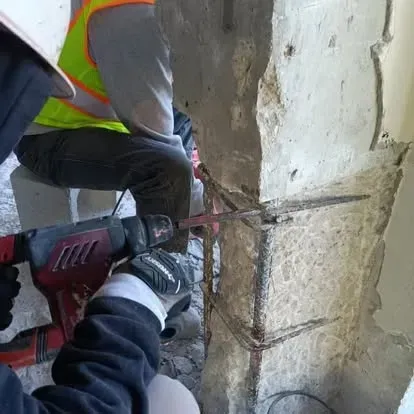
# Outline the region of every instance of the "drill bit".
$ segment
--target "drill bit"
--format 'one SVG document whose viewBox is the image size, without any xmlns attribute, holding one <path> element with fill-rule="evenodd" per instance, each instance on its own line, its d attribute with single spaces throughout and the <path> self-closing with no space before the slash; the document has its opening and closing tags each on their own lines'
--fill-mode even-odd
<svg viewBox="0 0 414 414">
<path fill-rule="evenodd" d="M 278 207 L 258 209 L 251 209 L 239 210 L 211 215 L 205 215 L 193 217 L 175 222 L 175 227 L 180 230 L 226 221 L 239 220 L 261 216 L 264 222 L 269 223 L 277 223 L 280 215 L 285 214 L 313 209 L 337 205 L 364 200 L 369 198 L 371 196 L 364 194 L 366 195 L 350 195 L 327 197 L 323 197 L 295 202 Z"/>
<path fill-rule="evenodd" d="M 234 220 L 239 220 L 259 216 L 262 214 L 262 210 L 238 210 L 231 212 L 227 212 L 218 214 L 210 215 L 205 215 L 193 217 L 186 219 L 181 220 L 176 222 L 176 227 L 180 230 L 196 227 L 204 225 L 213 224 L 219 222 Z"/>
</svg>

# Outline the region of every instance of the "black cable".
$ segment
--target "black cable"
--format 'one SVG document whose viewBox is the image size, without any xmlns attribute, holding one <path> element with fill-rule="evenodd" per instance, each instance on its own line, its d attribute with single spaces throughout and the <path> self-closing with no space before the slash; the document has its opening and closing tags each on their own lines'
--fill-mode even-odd
<svg viewBox="0 0 414 414">
<path fill-rule="evenodd" d="M 123 197 L 124 197 L 127 190 L 126 188 L 122 193 L 116 204 L 112 213 L 112 215 L 113 217 L 116 213 L 122 201 Z"/>
<path fill-rule="evenodd" d="M 269 414 L 272 408 L 282 400 L 288 397 L 298 395 L 306 397 L 318 402 L 319 403 L 328 410 L 329 414 L 338 414 L 335 410 L 330 407 L 322 400 L 316 396 L 315 396 L 303 391 L 298 390 L 296 391 L 287 391 L 276 393 L 270 396 L 269 399 L 274 398 L 276 398 L 275 399 L 270 406 L 267 413 Z"/>
</svg>

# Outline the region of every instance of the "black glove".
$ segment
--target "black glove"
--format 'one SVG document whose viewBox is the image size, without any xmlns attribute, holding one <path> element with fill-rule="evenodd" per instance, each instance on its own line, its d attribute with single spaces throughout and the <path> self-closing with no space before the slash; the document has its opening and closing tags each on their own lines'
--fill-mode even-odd
<svg viewBox="0 0 414 414">
<path fill-rule="evenodd" d="M 4 330 L 9 327 L 12 321 L 12 317 L 11 310 L 14 303 L 14 299 L 18 294 L 20 290 L 21 285 L 17 280 L 19 272 L 17 268 L 12 266 L 0 265 L 0 330 Z"/>
<path fill-rule="evenodd" d="M 183 267 L 180 262 L 175 256 L 160 249 L 153 249 L 137 256 L 128 263 L 128 271 L 142 280 L 158 295 L 177 295 L 189 291 L 190 287 L 190 283 Z"/>
</svg>

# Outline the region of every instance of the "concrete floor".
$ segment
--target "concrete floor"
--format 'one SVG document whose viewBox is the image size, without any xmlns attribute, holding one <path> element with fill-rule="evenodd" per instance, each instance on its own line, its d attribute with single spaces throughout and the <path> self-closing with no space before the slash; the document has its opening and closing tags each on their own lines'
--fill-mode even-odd
<svg viewBox="0 0 414 414">
<path fill-rule="evenodd" d="M 164 347 L 162 353 L 161 372 L 178 379 L 198 397 L 200 385 L 200 378 L 204 360 L 204 352 L 201 326 L 198 336 L 190 340 L 181 340 Z M 50 321 L 50 316 L 45 299 L 33 286 L 27 266 L 22 266 L 19 278 L 22 284 L 22 291 L 16 300 L 13 312 L 14 318 L 12 326 L 4 332 L 0 332 L 0 342 L 6 342 L 10 340 L 20 331 L 38 325 L 42 325 Z M 9 179 L 10 174 L 18 164 L 16 157 L 12 156 L 0 167 L 0 235 L 9 234 L 20 230 L 19 220 Z M 17 373 L 21 380 L 26 391 L 30 392 L 40 386 L 52 383 L 50 373 L 51 363 L 43 364 L 19 370 Z M 202 272 L 202 248 L 200 240 L 193 240 L 189 250 L 190 262 L 195 272 Z M 119 211 L 121 216 L 134 214 L 134 203 L 129 194 L 124 200 Z M 200 287 L 195 287 L 193 306 L 201 315 L 202 311 L 202 297 Z"/>
</svg>

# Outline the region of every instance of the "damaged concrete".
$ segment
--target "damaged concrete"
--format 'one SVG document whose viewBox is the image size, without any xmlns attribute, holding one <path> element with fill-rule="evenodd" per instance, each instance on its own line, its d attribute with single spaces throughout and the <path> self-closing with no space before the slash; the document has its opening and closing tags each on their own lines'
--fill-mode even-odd
<svg viewBox="0 0 414 414">
<path fill-rule="evenodd" d="M 400 179 L 397 154 L 388 151 L 389 162 L 346 180 L 328 190 L 341 193 L 348 190 L 350 185 L 355 189 L 372 188 L 371 198 L 367 201 L 296 215 L 292 224 L 280 228 L 275 258 L 268 312 L 268 327 L 296 325 L 309 319 L 326 318 L 329 322 L 324 326 L 302 335 L 272 350 L 266 351 L 262 371 L 267 373 L 263 378 L 261 400 L 266 405 L 268 396 L 276 392 L 291 390 L 302 390 L 318 396 L 342 413 L 357 413 L 365 411 L 348 409 L 348 404 L 355 398 L 347 399 L 340 405 L 334 398 L 343 387 L 343 369 L 356 340 L 355 331 L 358 321 L 361 296 L 366 284 L 365 274 L 370 271 L 372 263 L 369 259 L 380 240 L 390 214 L 390 208 L 383 208 L 391 205 Z M 309 401 L 295 401 L 291 399 L 272 413 L 309 413 Z M 259 412 L 267 413 L 264 408 Z M 279 312 L 270 311 L 279 308 Z"/>
<path fill-rule="evenodd" d="M 270 202 L 275 204 L 325 195 L 370 194 L 370 200 L 292 214 L 292 220 L 270 229 L 261 227 L 255 229 L 243 222 L 222 225 L 222 277 L 218 298 L 223 308 L 212 313 L 212 335 L 204 378 L 204 408 L 206 413 L 320 413 L 324 409 L 307 397 L 291 397 L 272 406 L 275 393 L 299 390 L 319 397 L 343 413 L 369 412 L 388 413 L 395 409 L 408 383 L 413 367 L 409 330 L 413 331 L 410 319 L 401 317 L 407 307 L 403 306 L 385 314 L 375 311 L 369 292 L 375 292 L 372 271 L 377 265 L 376 253 L 384 251 L 384 271 L 388 268 L 386 230 L 401 178 L 411 175 L 403 162 L 408 146 L 395 142 L 412 140 L 407 125 L 406 108 L 412 86 L 412 56 L 400 67 L 412 29 L 399 18 L 411 12 L 412 5 L 403 0 L 333 1 L 242 0 L 237 2 L 218 1 L 189 2 L 179 1 L 160 5 L 160 13 L 172 46 L 176 79 L 177 104 L 190 113 L 196 123 L 196 134 L 201 155 L 215 181 L 227 191 L 235 207 L 247 208 Z M 242 326 L 258 344 L 264 343 L 276 333 L 315 322 L 326 322 L 268 349 L 249 349 L 234 333 L 234 327 Z M 390 293 L 391 282 L 381 276 L 377 286 L 382 302 L 395 301 L 400 292 Z M 399 275 L 407 282 L 410 265 Z M 267 231 L 267 246 L 259 243 Z M 397 318 L 399 330 L 391 331 Z M 392 373 L 392 379 L 385 377 L 387 371 Z M 402 241 L 398 230 L 395 240 Z M 406 25 L 397 33 L 400 23 Z"/>
<path fill-rule="evenodd" d="M 335 397 L 341 389 L 343 368 L 355 341 L 355 331 L 358 321 L 360 300 L 365 284 L 364 276 L 372 264 L 367 260 L 381 237 L 388 220 L 392 203 L 400 180 L 399 164 L 402 147 L 373 153 L 371 163 L 378 166 L 318 191 L 313 191 L 311 196 L 355 192 L 369 188 L 374 189 L 369 200 L 337 206 L 290 214 L 290 220 L 271 229 L 267 241 L 269 267 L 260 269 L 258 235 L 241 223 L 225 226 L 232 243 L 226 250 L 226 238 L 222 246 L 222 278 L 219 293 L 226 312 L 243 325 L 253 326 L 252 336 L 264 343 L 275 337 L 276 332 L 294 330 L 310 324 L 314 326 L 297 336 L 290 337 L 264 351 L 248 349 L 236 339 L 229 328 L 217 314 L 213 316 L 214 329 L 204 381 L 206 412 L 217 412 L 225 406 L 229 412 L 244 412 L 267 413 L 277 393 L 292 391 L 307 392 L 337 406 Z M 318 412 L 314 402 L 305 398 L 298 399 L 291 397 L 272 408 L 272 413 L 293 413 Z M 245 294 L 256 291 L 258 281 L 266 270 L 270 275 L 265 297 L 254 298 Z M 261 320 L 255 314 L 258 299 L 262 301 L 266 309 Z M 237 279 L 246 268 L 253 277 Z M 347 409 L 342 404 L 340 413 Z M 228 369 L 221 369 L 228 364 Z"/>
</svg>

